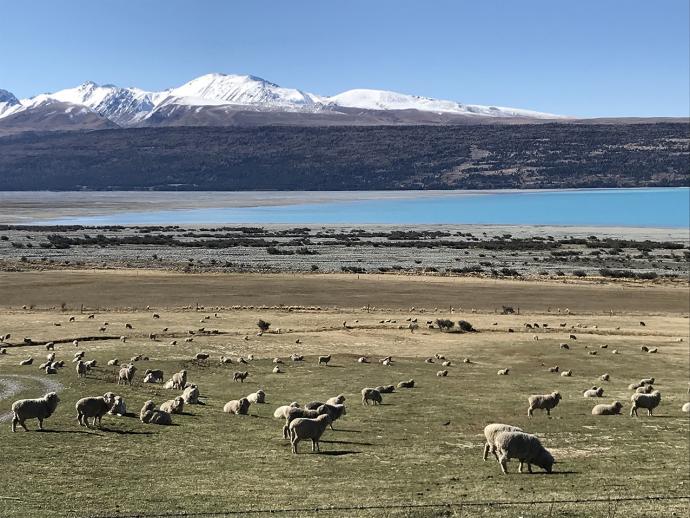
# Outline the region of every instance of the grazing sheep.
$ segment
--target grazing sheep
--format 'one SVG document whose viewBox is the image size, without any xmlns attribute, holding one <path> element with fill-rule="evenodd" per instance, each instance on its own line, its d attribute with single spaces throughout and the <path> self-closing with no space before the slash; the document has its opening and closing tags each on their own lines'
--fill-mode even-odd
<svg viewBox="0 0 690 518">
<path fill-rule="evenodd" d="M 274 412 L 274 418 L 283 418 L 283 419 L 287 418 L 287 412 L 292 408 L 299 408 L 299 403 L 295 402 L 293 402 L 289 405 L 284 405 L 277 408 Z"/>
<path fill-rule="evenodd" d="M 194 360 L 199 361 L 204 361 L 208 359 L 209 358 L 209 354 L 201 352 L 199 353 L 198 353 L 194 356 Z"/>
<path fill-rule="evenodd" d="M 495 444 L 495 440 L 498 435 L 499 434 L 506 431 L 522 431 L 521 428 L 509 425 L 498 423 L 488 424 L 484 429 L 484 434 L 486 438 L 486 443 L 484 449 L 483 460 L 486 461 L 489 453 L 493 454 L 498 461 L 498 456 L 496 452 Z"/>
<path fill-rule="evenodd" d="M 564 377 L 571 377 L 572 375 L 572 370 L 569 370 L 561 372 L 561 376 Z"/>
<path fill-rule="evenodd" d="M 397 384 L 397 388 L 414 388 L 415 383 L 414 379 L 411 379 L 406 381 L 402 381 Z"/>
<path fill-rule="evenodd" d="M 289 430 L 293 453 L 297 454 L 297 445 L 302 440 L 311 439 L 312 443 L 312 452 L 320 451 L 319 445 L 319 441 L 326 428 L 331 421 L 330 414 L 323 414 L 313 419 L 307 418 L 298 418 L 293 420 L 289 426 Z"/>
<path fill-rule="evenodd" d="M 159 406 L 160 410 L 166 412 L 170 414 L 181 414 L 183 410 L 184 406 L 184 400 L 181 396 L 177 396 L 176 398 L 166 401 Z"/>
<path fill-rule="evenodd" d="M 639 408 L 643 408 L 647 409 L 649 417 L 653 415 L 653 409 L 657 407 L 661 400 L 661 393 L 657 390 L 656 390 L 649 394 L 642 394 L 636 393 L 631 396 L 632 405 L 630 415 L 638 416 L 637 409 Z"/>
<path fill-rule="evenodd" d="M 382 399 L 381 392 L 373 388 L 365 388 L 361 390 L 362 398 L 362 405 L 368 405 L 371 400 L 374 405 L 382 403 Z"/>
<path fill-rule="evenodd" d="M 93 359 L 94 360 L 91 360 L 83 362 L 87 369 L 87 370 L 91 370 L 93 368 L 97 365 L 97 360 Z"/>
<path fill-rule="evenodd" d="M 272 360 L 273 365 L 274 364 L 284 364 L 284 363 L 280 358 L 276 357 Z"/>
<path fill-rule="evenodd" d="M 497 371 L 497 375 L 508 375 L 510 370 L 510 368 L 504 368 L 506 369 L 501 369 Z"/>
<path fill-rule="evenodd" d="M 261 404 L 265 403 L 265 392 L 260 389 L 253 393 L 249 395 L 248 395 L 246 399 L 251 403 L 256 404 Z"/>
<path fill-rule="evenodd" d="M 25 431 L 29 431 L 24 424 L 27 419 L 37 419 L 39 424 L 39 429 L 43 430 L 43 420 L 49 418 L 54 412 L 60 400 L 56 392 L 49 392 L 40 398 L 32 399 L 23 399 L 15 401 L 10 408 L 13 414 L 11 428 L 14 433 L 16 430 L 16 425 L 19 424 Z"/>
<path fill-rule="evenodd" d="M 448 370 L 440 370 L 442 371 L 437 371 L 436 376 L 439 377 L 447 377 L 448 373 Z"/>
<path fill-rule="evenodd" d="M 290 357 L 292 362 L 303 361 L 304 358 L 303 355 L 301 355 L 293 353 Z M 299 340 L 295 343 L 300 343 Z"/>
<path fill-rule="evenodd" d="M 50 351 L 54 350 L 54 342 L 51 341 L 51 342 L 46 343 L 45 346 L 46 351 Z"/>
<path fill-rule="evenodd" d="M 540 395 L 531 395 L 528 399 L 529 405 L 527 415 L 531 417 L 533 414 L 534 409 L 541 409 L 546 411 L 547 415 L 550 415 L 550 411 L 557 406 L 561 398 L 560 392 L 554 392 L 550 394 Z"/>
<path fill-rule="evenodd" d="M 327 414 L 330 416 L 331 420 L 330 426 L 333 431 L 333 423 L 334 422 L 341 417 L 347 414 L 345 404 L 324 404 L 316 409 L 319 414 Z"/>
<path fill-rule="evenodd" d="M 119 369 L 118 379 L 117 384 L 128 384 L 131 386 L 133 378 L 137 369 L 133 364 L 128 364 Z"/>
<path fill-rule="evenodd" d="M 342 393 L 337 396 L 329 398 L 326 402 L 327 405 L 339 405 L 343 404 L 346 399 L 346 398 Z"/>
<path fill-rule="evenodd" d="M 323 356 L 319 356 L 318 359 L 318 365 L 326 365 L 330 362 L 331 358 L 331 355 L 327 355 Z"/>
<path fill-rule="evenodd" d="M 158 369 L 154 370 L 150 369 L 146 369 L 144 376 L 143 383 L 163 383 L 164 375 L 163 371 Z"/>
<path fill-rule="evenodd" d="M 233 362 L 231 358 L 223 356 L 220 356 L 219 362 L 221 363 L 219 364 L 232 364 Z"/>
<path fill-rule="evenodd" d="M 585 390 L 583 393 L 583 397 L 603 397 L 604 389 L 601 387 L 594 387 L 591 389 Z"/>
<path fill-rule="evenodd" d="M 395 391 L 395 386 L 393 385 L 387 385 L 385 386 L 380 386 L 374 388 L 378 391 L 382 394 L 387 393 L 394 393 Z"/>
<path fill-rule="evenodd" d="M 242 384 L 244 381 L 249 375 L 248 371 L 240 372 L 241 371 L 237 371 L 233 373 L 233 381 L 240 381 Z"/>
<path fill-rule="evenodd" d="M 182 370 L 172 375 L 171 379 L 172 383 L 172 388 L 175 389 L 181 390 L 185 388 L 187 381 L 187 370 Z"/>
<path fill-rule="evenodd" d="M 564 350 L 569 350 L 570 348 L 568 344 L 566 343 L 561 343 L 559 347 Z"/>
<path fill-rule="evenodd" d="M 250 404 L 250 400 L 247 398 L 242 398 L 239 400 L 232 400 L 225 404 L 223 408 L 223 412 L 238 415 L 247 415 L 249 410 Z"/>
<path fill-rule="evenodd" d="M 588 351 L 588 354 L 593 356 L 596 355 L 597 355 L 597 351 Z"/>
<path fill-rule="evenodd" d="M 645 378 L 640 380 L 640 385 L 653 385 L 655 382 L 655 378 L 651 377 L 652 378 Z"/>
<path fill-rule="evenodd" d="M 182 397 L 186 405 L 187 404 L 200 404 L 199 399 L 199 394 L 198 385 L 192 384 L 185 388 L 182 394 Z"/>
<path fill-rule="evenodd" d="M 638 393 L 647 394 L 651 393 L 654 389 L 653 385 L 643 385 L 639 387 L 638 387 L 635 392 Z"/>
<path fill-rule="evenodd" d="M 150 400 L 145 402 L 140 412 L 140 419 L 142 423 L 160 425 L 172 425 L 172 418 L 169 412 L 155 409 L 155 405 L 153 401 Z"/>
<path fill-rule="evenodd" d="M 512 458 L 517 458 L 520 462 L 519 472 L 522 473 L 524 463 L 526 463 L 528 468 L 528 472 L 532 472 L 531 465 L 533 464 L 543 469 L 548 473 L 552 473 L 552 468 L 555 461 L 552 455 L 543 446 L 537 437 L 523 432 L 513 431 L 506 431 L 498 434 L 495 439 L 495 445 L 498 456 L 498 460 L 503 473 L 507 475 L 507 461 Z"/>
<path fill-rule="evenodd" d="M 610 404 L 599 404 L 593 407 L 592 411 L 592 415 L 616 415 L 620 414 L 623 406 L 619 401 L 615 401 Z"/>
<path fill-rule="evenodd" d="M 31 357 L 27 358 L 27 359 L 20 361 L 19 365 L 22 366 L 32 365 L 33 361 L 33 358 Z"/>
<path fill-rule="evenodd" d="M 126 415 L 126 405 L 124 399 L 119 395 L 114 397 L 114 402 L 108 413 L 114 415 L 122 416 Z"/>
<path fill-rule="evenodd" d="M 570 333 L 569 338 L 573 340 L 577 340 L 577 339 L 576 335 L 571 334 Z"/>
<path fill-rule="evenodd" d="M 690 402 L 684 403 L 681 409 L 682 412 L 689 413 L 690 411 Z"/>
<path fill-rule="evenodd" d="M 600 376 L 600 378 L 601 381 L 610 381 L 610 375 L 607 373 L 604 374 Z"/>
<path fill-rule="evenodd" d="M 559 371 L 559 366 L 553 366 L 555 367 L 551 367 L 547 370 L 551 373 L 558 373 Z"/>
<path fill-rule="evenodd" d="M 434 363 L 434 359 L 430 357 L 424 360 L 425 363 L 432 364 Z"/>
<path fill-rule="evenodd" d="M 289 426 L 292 421 L 299 418 L 315 418 L 321 415 L 316 409 L 310 409 L 295 407 L 291 407 L 286 411 L 285 416 L 286 421 L 283 428 L 283 436 L 286 440 L 290 437 L 289 430 Z"/>
<path fill-rule="evenodd" d="M 88 370 L 85 363 L 81 360 L 77 361 L 76 370 L 78 377 L 85 377 L 87 373 Z"/>
<path fill-rule="evenodd" d="M 86 397 L 79 400 L 75 405 L 77 412 L 77 419 L 82 426 L 89 427 L 88 417 L 92 417 L 92 424 L 95 428 L 97 420 L 100 428 L 102 416 L 106 414 L 115 403 L 115 394 L 111 392 L 107 392 L 103 396 L 97 397 Z"/>
</svg>

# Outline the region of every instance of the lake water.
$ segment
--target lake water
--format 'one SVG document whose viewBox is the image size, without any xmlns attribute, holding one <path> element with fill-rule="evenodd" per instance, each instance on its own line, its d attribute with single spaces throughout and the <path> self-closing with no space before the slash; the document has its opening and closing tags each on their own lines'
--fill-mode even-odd
<svg viewBox="0 0 690 518">
<path fill-rule="evenodd" d="M 26 223 L 45 224 L 121 225 L 134 224 L 263 224 L 276 223 L 299 224 L 493 224 L 652 227 L 684 228 L 690 225 L 690 190 L 686 188 L 644 188 L 640 189 L 603 189 L 548 191 L 471 191 L 332 193 L 262 193 L 224 193 L 70 193 L 88 201 L 89 196 L 108 198 L 107 208 L 92 209 L 90 214 L 64 212 L 66 197 L 58 193 L 50 193 L 63 201 L 57 217 L 30 218 Z M 155 197 L 168 197 L 170 202 L 141 209 L 132 199 L 158 199 Z M 117 207 L 117 196 L 130 201 L 125 210 Z M 195 196 L 199 201 L 200 208 L 195 208 Z M 34 193 L 38 201 L 41 193 Z M 14 193 L 1 193 L 8 197 Z M 71 214 L 67 218 L 59 214 Z M 141 207 L 149 205 L 142 202 Z"/>
</svg>

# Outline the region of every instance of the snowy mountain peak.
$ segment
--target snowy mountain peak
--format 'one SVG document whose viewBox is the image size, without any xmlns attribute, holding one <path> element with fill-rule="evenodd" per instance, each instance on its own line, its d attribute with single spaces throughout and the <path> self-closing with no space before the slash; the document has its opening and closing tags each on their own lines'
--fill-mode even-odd
<svg viewBox="0 0 690 518">
<path fill-rule="evenodd" d="M 6 90 L 2 89 L 0 89 L 0 103 L 5 103 L 9 105 L 14 105 L 19 104 L 19 102 L 17 98 L 10 92 Z"/>
</svg>

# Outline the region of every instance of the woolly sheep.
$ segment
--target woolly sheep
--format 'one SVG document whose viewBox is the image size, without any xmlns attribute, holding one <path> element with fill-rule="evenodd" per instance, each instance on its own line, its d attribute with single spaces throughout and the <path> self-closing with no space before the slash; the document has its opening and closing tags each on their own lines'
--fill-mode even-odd
<svg viewBox="0 0 690 518">
<path fill-rule="evenodd" d="M 494 423 L 487 425 L 484 429 L 484 434 L 486 438 L 486 443 L 484 449 L 483 460 L 486 461 L 489 453 L 492 453 L 498 461 L 498 456 L 496 452 L 495 444 L 495 440 L 498 435 L 499 434 L 506 431 L 523 431 L 519 427 L 498 423 Z"/>
<path fill-rule="evenodd" d="M 237 371 L 233 373 L 233 381 L 239 381 L 243 383 L 246 378 L 247 378 L 249 374 L 247 371 L 241 372 Z"/>
<path fill-rule="evenodd" d="M 337 395 L 337 396 L 327 399 L 326 404 L 329 405 L 338 405 L 343 404 L 346 399 L 346 397 L 342 394 Z"/>
<path fill-rule="evenodd" d="M 274 418 L 283 418 L 283 419 L 287 418 L 287 412 L 292 408 L 299 408 L 299 403 L 295 402 L 292 402 L 291 404 L 278 407 L 274 412 Z"/>
<path fill-rule="evenodd" d="M 124 399 L 119 395 L 114 397 L 114 402 L 108 413 L 114 415 L 122 416 L 126 415 L 126 405 Z"/>
<path fill-rule="evenodd" d="M 642 394 L 636 393 L 631 396 L 632 405 L 630 415 L 638 416 L 637 409 L 639 408 L 643 408 L 647 409 L 649 417 L 653 415 L 653 409 L 657 407 L 661 400 L 661 393 L 657 390 L 656 390 L 649 394 Z"/>
<path fill-rule="evenodd" d="M 584 391 L 583 393 L 583 397 L 603 397 L 604 389 L 601 387 L 598 387 L 590 389 Z"/>
<path fill-rule="evenodd" d="M 54 412 L 60 400 L 56 392 L 49 392 L 40 398 L 32 399 L 23 399 L 15 401 L 10 408 L 13 414 L 11 428 L 14 433 L 16 430 L 17 423 L 26 431 L 28 430 L 24 422 L 28 419 L 37 419 L 39 424 L 39 429 L 43 430 L 43 420 L 49 418 Z"/>
<path fill-rule="evenodd" d="M 374 405 L 382 403 L 382 399 L 381 392 L 373 388 L 365 388 L 361 390 L 362 398 L 362 405 L 368 405 L 371 400 Z"/>
<path fill-rule="evenodd" d="M 297 454 L 297 445 L 302 440 L 311 439 L 312 443 L 312 452 L 316 452 L 320 451 L 319 445 L 319 441 L 326 428 L 331 421 L 331 417 L 327 414 L 323 414 L 313 419 L 307 418 L 298 418 L 292 421 L 289 426 L 290 438 L 292 446 L 292 452 Z"/>
<path fill-rule="evenodd" d="M 512 458 L 517 458 L 520 462 L 519 472 L 522 473 L 523 466 L 526 462 L 528 468 L 528 472 L 532 472 L 531 465 L 533 464 L 543 469 L 548 473 L 552 473 L 552 468 L 555 461 L 550 452 L 544 448 L 539 439 L 535 436 L 523 432 L 513 431 L 505 431 L 498 434 L 495 439 L 495 444 L 499 463 L 504 474 L 507 474 L 507 461 Z"/>
<path fill-rule="evenodd" d="M 119 364 L 119 360 L 116 358 L 108 361 L 107 364 L 109 366 L 118 366 Z"/>
<path fill-rule="evenodd" d="M 321 364 L 326 365 L 330 362 L 331 358 L 331 355 L 326 355 L 322 356 L 319 356 L 318 359 L 318 364 L 321 365 Z"/>
<path fill-rule="evenodd" d="M 414 379 L 411 379 L 406 381 L 402 381 L 397 384 L 397 388 L 414 388 L 415 383 Z"/>
<path fill-rule="evenodd" d="M 508 375 L 510 370 L 510 368 L 504 368 L 506 369 L 501 369 L 497 371 L 497 375 Z"/>
<path fill-rule="evenodd" d="M 444 361 L 443 363 L 442 361 L 442 366 L 445 367 L 451 366 L 452 364 L 452 362 L 450 361 Z"/>
<path fill-rule="evenodd" d="M 103 396 L 97 397 L 86 397 L 79 400 L 75 405 L 77 412 L 77 419 L 82 426 L 89 427 L 88 419 L 90 416 L 93 420 L 91 425 L 96 426 L 97 421 L 100 428 L 102 416 L 108 412 L 115 402 L 115 394 L 111 392 L 107 392 Z"/>
<path fill-rule="evenodd" d="M 345 405 L 341 404 L 325 404 L 316 409 L 319 414 L 328 414 L 331 419 L 330 427 L 333 431 L 333 423 L 341 417 L 347 414 Z"/>
<path fill-rule="evenodd" d="M 247 415 L 250 406 L 250 402 L 248 398 L 242 398 L 239 400 L 232 400 L 225 404 L 223 408 L 223 412 L 238 415 Z"/>
<path fill-rule="evenodd" d="M 284 372 L 277 366 L 276 366 L 272 369 L 272 373 L 275 374 L 279 374 Z"/>
<path fill-rule="evenodd" d="M 255 392 L 256 393 L 249 394 L 246 398 L 250 403 L 257 404 L 261 404 L 265 403 L 265 392 L 260 389 Z"/>
<path fill-rule="evenodd" d="M 78 377 L 82 377 L 86 376 L 87 370 L 88 370 L 85 364 L 82 360 L 77 361 L 76 370 Z"/>
<path fill-rule="evenodd" d="M 159 406 L 160 410 L 166 412 L 170 414 L 181 414 L 183 410 L 184 406 L 184 400 L 181 396 L 177 396 L 176 398 L 166 401 Z"/>
<path fill-rule="evenodd" d="M 572 375 L 572 370 L 569 370 L 561 372 L 561 376 L 564 377 L 571 377 Z"/>
<path fill-rule="evenodd" d="M 623 406 L 619 401 L 615 401 L 610 404 L 599 404 L 593 407 L 592 411 L 592 415 L 616 415 L 620 414 Z"/>
<path fill-rule="evenodd" d="M 546 411 L 550 417 L 550 410 L 556 407 L 561 399 L 561 396 L 559 392 L 554 392 L 550 394 L 540 395 L 531 395 L 528 399 L 529 405 L 527 415 L 531 417 L 533 414 L 534 409 L 541 409 Z"/>
<path fill-rule="evenodd" d="M 305 409 L 311 410 L 315 410 L 324 404 L 323 402 L 317 401 L 313 401 L 306 403 L 304 406 Z"/>
<path fill-rule="evenodd" d="M 638 387 L 635 392 L 643 394 L 647 394 L 651 393 L 654 389 L 653 385 L 645 385 Z"/>
<path fill-rule="evenodd" d="M 97 364 L 97 360 L 93 359 L 94 360 L 89 360 L 84 362 L 84 364 L 88 370 L 95 367 Z"/>
<path fill-rule="evenodd" d="M 448 370 L 440 370 L 442 371 L 438 371 L 436 374 L 437 377 L 447 377 L 448 373 Z"/>
<path fill-rule="evenodd" d="M 187 380 L 187 370 L 182 370 L 172 375 L 171 379 L 172 383 L 172 388 L 181 390 L 185 388 Z"/>
<path fill-rule="evenodd" d="M 119 369 L 118 379 L 117 384 L 127 384 L 131 385 L 134 376 L 137 369 L 133 364 L 128 364 Z"/>
<path fill-rule="evenodd" d="M 20 361 L 19 365 L 21 366 L 25 366 L 30 365 L 33 363 L 33 358 L 31 357 L 27 358 L 27 359 Z"/>
<path fill-rule="evenodd" d="M 164 375 L 163 371 L 158 369 L 154 370 L 150 369 L 146 369 L 144 376 L 143 383 L 162 383 L 163 381 Z"/>
<path fill-rule="evenodd" d="M 197 353 L 194 357 L 194 360 L 199 361 L 204 361 L 208 359 L 209 358 L 209 354 L 200 352 L 201 353 Z"/>
<path fill-rule="evenodd" d="M 682 412 L 689 413 L 690 411 L 690 402 L 684 403 L 681 409 Z"/>
<path fill-rule="evenodd" d="M 185 388 L 182 394 L 182 398 L 186 404 L 199 404 L 199 394 L 198 385 L 192 384 Z"/>
<path fill-rule="evenodd" d="M 601 381 L 610 381 L 610 375 L 607 373 L 604 374 L 600 376 L 600 378 Z"/>
<path fill-rule="evenodd" d="M 640 385 L 653 385 L 655 382 L 655 378 L 651 377 L 652 378 L 644 378 L 639 381 Z"/>
<path fill-rule="evenodd" d="M 424 360 L 425 363 L 432 364 L 434 363 L 434 359 L 430 357 Z"/>
<path fill-rule="evenodd" d="M 222 357 L 221 355 L 219 360 L 221 364 L 232 364 L 233 362 L 231 358 L 223 356 Z"/>
<path fill-rule="evenodd" d="M 303 361 L 304 358 L 303 355 L 295 354 L 293 353 L 290 358 L 293 362 L 302 361 Z M 296 343 L 300 343 L 298 340 Z"/>
<path fill-rule="evenodd" d="M 160 425 L 172 425 L 172 418 L 170 413 L 160 410 L 155 409 L 155 405 L 153 401 L 150 400 L 145 402 L 140 412 L 140 419 L 142 423 Z"/>
<path fill-rule="evenodd" d="M 357 361 L 359 362 L 357 363 L 369 363 L 369 359 L 367 357 L 363 356 L 361 357 L 359 357 Z"/>
<path fill-rule="evenodd" d="M 289 427 L 292 421 L 299 418 L 315 418 L 321 415 L 317 410 L 311 410 L 304 408 L 293 407 L 289 408 L 285 414 L 285 424 L 283 428 L 283 438 L 289 439 L 290 436 L 289 431 Z"/>
<path fill-rule="evenodd" d="M 50 375 L 55 374 L 57 374 L 57 370 L 55 366 L 52 364 L 45 366 L 45 373 Z"/>
<path fill-rule="evenodd" d="M 395 386 L 393 385 L 387 385 L 385 386 L 381 386 L 375 387 L 375 391 L 376 390 L 382 394 L 387 393 L 394 393 L 395 391 Z"/>
</svg>

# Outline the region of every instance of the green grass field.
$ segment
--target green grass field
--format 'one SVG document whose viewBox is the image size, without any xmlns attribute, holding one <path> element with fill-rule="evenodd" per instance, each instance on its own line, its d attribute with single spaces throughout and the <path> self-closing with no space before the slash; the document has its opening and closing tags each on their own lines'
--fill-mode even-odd
<svg viewBox="0 0 690 518">
<path fill-rule="evenodd" d="M 646 327 L 639 327 L 640 316 L 455 314 L 452 319 L 469 319 L 481 332 L 461 334 L 424 329 L 424 321 L 440 316 L 417 315 L 423 327 L 414 333 L 400 328 L 411 314 L 371 313 L 356 311 L 218 311 L 160 311 L 160 321 L 143 311 L 97 313 L 93 321 L 77 313 L 77 322 L 68 323 L 69 314 L 56 311 L 3 311 L 2 326 L 18 342 L 24 335 L 39 340 L 98 335 L 98 327 L 107 320 L 109 334 L 128 335 L 127 343 L 111 340 L 80 343 L 88 359 L 97 359 L 99 366 L 85 379 L 78 379 L 70 358 L 77 349 L 70 343 L 56 345 L 57 356 L 68 365 L 53 377 L 37 370 L 46 353 L 43 346 L 12 347 L 0 359 L 0 381 L 16 374 L 61 382 L 60 405 L 42 433 L 11 432 L 8 420 L 0 424 L 0 514 L 3 518 L 220 512 L 242 510 L 433 504 L 445 502 L 574 499 L 689 494 L 689 419 L 679 410 L 688 397 L 688 320 L 681 316 L 645 316 Z M 483 427 L 490 422 L 508 422 L 540 436 L 556 458 L 555 473 L 518 474 L 515 460 L 509 464 L 510 475 L 503 475 L 496 460 L 482 461 Z M 293 455 L 281 434 L 283 422 L 272 415 L 277 405 L 323 399 L 345 393 L 348 414 L 323 436 L 320 454 L 311 454 L 309 443 L 300 443 L 300 455 Z M 612 512 L 609 504 L 571 504 L 467 507 L 462 516 L 672 516 L 687 516 L 688 500 L 617 504 Z M 205 404 L 187 407 L 169 428 L 139 422 L 138 411 L 148 398 L 159 404 L 179 392 L 140 382 L 145 368 L 162 368 L 167 377 L 186 367 L 189 381 L 198 384 Z M 101 430 L 88 430 L 76 424 L 74 404 L 81 397 L 108 392 L 122 394 L 133 417 L 105 416 Z M 655 376 L 663 400 L 654 417 L 631 418 L 628 384 L 647 376 Z M 408 508 L 334 510 L 325 516 L 460 516 L 460 508 Z M 386 395 L 382 406 L 362 407 L 359 392 L 363 387 L 394 383 L 414 377 L 417 387 Z M 564 398 L 549 418 L 538 410 L 532 419 L 526 416 L 528 395 L 559 390 Z M 133 387 L 116 386 L 116 368 L 105 365 L 114 356 L 125 362 L 137 353 L 151 358 L 137 363 L 138 371 Z M 267 391 L 267 404 L 251 406 L 249 417 L 223 414 L 224 403 L 260 389 Z M 44 391 L 38 380 L 19 378 L 25 386 L 18 395 L 0 400 L 0 414 L 5 414 L 15 398 L 40 396 Z M 592 405 L 616 399 L 624 403 L 623 416 L 591 417 Z M 425 364 L 423 360 L 438 351 L 453 361 L 448 378 L 435 377 L 440 364 Z M 251 352 L 258 358 L 246 366 L 218 364 L 219 355 L 244 356 Z M 256 337 L 254 323 L 261 316 L 282 332 Z M 188 329 L 218 329 L 222 334 L 195 337 L 191 344 L 183 341 Z M 582 390 L 601 384 L 606 390 L 602 401 L 582 398 Z M 524 331 L 523 322 L 548 322 L 550 327 L 537 333 Z M 285 374 L 271 374 L 273 356 L 285 359 Z M 571 379 L 546 372 L 551 365 L 574 370 Z M 247 369 L 251 375 L 244 384 L 232 382 L 232 372 Z M 334 353 L 329 367 L 315 365 L 317 354 Z M 199 350 L 212 354 L 206 365 L 189 360 Z M 380 366 L 376 360 L 391 353 L 395 361 L 391 367 Z M 304 363 L 292 364 L 288 357 L 291 352 L 306 354 Z M 640 351 L 642 343 L 660 348 L 653 356 Z M 355 359 L 362 354 L 371 354 L 372 364 L 358 364 Z M 32 354 L 35 365 L 20 367 L 18 362 Z M 170 328 L 155 342 L 147 334 Z M 510 376 L 496 376 L 496 370 L 510 366 Z M 612 376 L 608 384 L 597 379 L 606 371 Z M 558 349 L 563 341 L 571 343 L 571 351 Z M 125 330 L 124 322 L 133 323 L 134 331 Z"/>
</svg>

